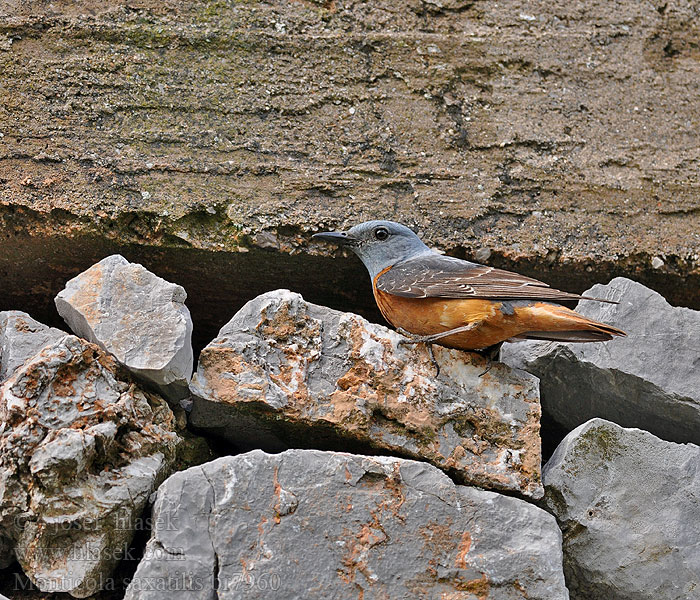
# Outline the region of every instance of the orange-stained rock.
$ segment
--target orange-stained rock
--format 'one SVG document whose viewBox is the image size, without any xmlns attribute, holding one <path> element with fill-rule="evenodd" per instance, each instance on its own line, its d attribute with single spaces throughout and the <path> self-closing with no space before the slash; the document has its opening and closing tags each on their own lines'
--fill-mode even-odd
<svg viewBox="0 0 700 600">
<path fill-rule="evenodd" d="M 534 377 L 496 362 L 490 366 L 481 356 L 434 346 L 435 363 L 425 345 L 399 345 L 402 335 L 350 313 L 343 313 L 305 302 L 299 294 L 279 290 L 262 295 L 245 305 L 203 351 L 191 387 L 195 403 L 190 421 L 197 427 L 225 438 L 238 449 L 261 448 L 275 452 L 292 447 L 312 447 L 395 454 L 427 461 L 452 474 L 458 481 L 498 490 L 505 490 L 536 498 L 541 497 L 538 382 Z"/>
<path fill-rule="evenodd" d="M 20 366 L 0 388 L 0 532 L 4 546 L 11 547 L 24 572 L 40 590 L 68 592 L 77 597 L 87 597 L 103 585 L 129 545 L 136 529 L 147 499 L 161 481 L 174 470 L 176 450 L 183 440 L 177 432 L 175 416 L 164 399 L 137 388 L 114 358 L 95 345 L 71 335 L 66 335 L 39 352 Z"/>
<path fill-rule="evenodd" d="M 345 600 L 568 600 L 562 569 L 561 534 L 552 515 L 524 500 L 454 483 L 443 473 L 428 463 L 391 457 L 365 456 L 313 450 L 291 450 L 273 455 L 257 450 L 241 455 L 225 457 L 173 475 L 159 488 L 153 511 L 154 530 L 126 594 L 126 600 L 260 600 L 264 599 Z"/>
</svg>

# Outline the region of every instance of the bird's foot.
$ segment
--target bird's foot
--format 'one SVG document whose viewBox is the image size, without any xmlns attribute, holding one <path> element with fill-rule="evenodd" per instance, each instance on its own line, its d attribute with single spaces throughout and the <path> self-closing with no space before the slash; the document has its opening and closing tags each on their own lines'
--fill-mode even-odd
<svg viewBox="0 0 700 600">
<path fill-rule="evenodd" d="M 439 376 L 441 368 L 435 357 L 430 338 L 433 336 L 416 336 L 401 328 L 397 328 L 397 331 L 407 339 L 403 339 L 398 342 L 399 345 L 405 345 L 421 343 L 425 343 L 432 363 L 436 370 L 435 377 Z"/>
<path fill-rule="evenodd" d="M 488 360 L 487 368 L 478 377 L 482 377 L 488 373 L 491 369 L 493 367 L 494 363 L 499 361 L 500 357 L 500 352 L 503 342 L 500 342 L 477 352 Z"/>
</svg>

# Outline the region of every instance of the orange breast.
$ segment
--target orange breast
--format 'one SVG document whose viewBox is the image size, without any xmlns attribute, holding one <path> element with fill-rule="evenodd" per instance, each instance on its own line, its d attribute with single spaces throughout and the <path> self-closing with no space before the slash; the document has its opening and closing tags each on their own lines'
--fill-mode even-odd
<svg viewBox="0 0 700 600">
<path fill-rule="evenodd" d="M 513 333 L 503 330 L 503 315 L 498 309 L 501 303 L 488 300 L 474 299 L 406 298 L 393 295 L 375 289 L 374 295 L 378 306 L 383 315 L 393 326 L 417 335 L 428 335 L 444 332 L 474 322 L 481 322 L 480 326 L 471 331 L 445 337 L 439 340 L 440 345 L 462 349 L 482 349 L 522 332 Z"/>
</svg>

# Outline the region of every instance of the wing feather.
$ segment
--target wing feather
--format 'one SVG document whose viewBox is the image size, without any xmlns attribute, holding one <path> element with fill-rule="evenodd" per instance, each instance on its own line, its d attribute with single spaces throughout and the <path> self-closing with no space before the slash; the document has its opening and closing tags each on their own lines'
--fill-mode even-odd
<svg viewBox="0 0 700 600">
<path fill-rule="evenodd" d="M 377 277 L 376 286 L 379 290 L 399 296 L 417 298 L 433 297 L 456 298 L 478 298 L 483 299 L 552 301 L 579 300 L 582 296 L 550 288 L 547 284 L 538 280 L 507 271 L 437 254 L 426 254 L 397 264 Z"/>
</svg>

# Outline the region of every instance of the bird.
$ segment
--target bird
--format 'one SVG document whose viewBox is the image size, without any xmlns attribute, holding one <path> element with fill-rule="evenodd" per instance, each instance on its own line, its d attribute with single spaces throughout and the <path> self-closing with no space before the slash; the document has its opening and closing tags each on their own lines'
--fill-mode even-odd
<svg viewBox="0 0 700 600">
<path fill-rule="evenodd" d="M 564 342 L 600 342 L 627 335 L 622 330 L 588 318 L 567 307 L 582 299 L 617 304 L 611 300 L 592 298 L 554 289 L 544 282 L 512 272 L 441 254 L 430 248 L 408 227 L 392 221 L 375 220 L 357 224 L 346 231 L 332 231 L 317 233 L 311 237 L 351 249 L 369 270 L 375 302 L 385 319 L 412 342 L 433 343 L 455 349 L 480 352 L 490 357 L 497 356 L 502 343 L 523 340 L 546 340 Z"/>
</svg>

